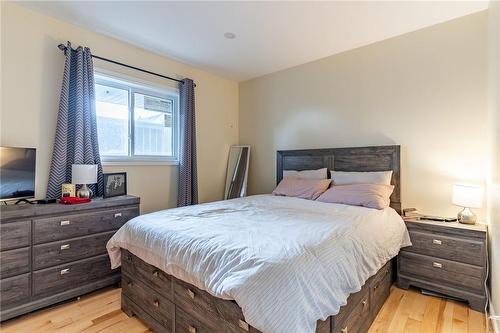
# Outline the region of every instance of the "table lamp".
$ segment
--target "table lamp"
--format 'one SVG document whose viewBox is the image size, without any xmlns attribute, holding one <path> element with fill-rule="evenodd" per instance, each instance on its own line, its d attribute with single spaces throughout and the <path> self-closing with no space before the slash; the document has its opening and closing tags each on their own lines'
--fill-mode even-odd
<svg viewBox="0 0 500 333">
<path fill-rule="evenodd" d="M 86 198 L 91 198 L 93 194 L 87 184 L 92 184 L 97 183 L 97 165 L 77 164 L 72 164 L 72 184 L 78 184 L 82 185 L 76 193 L 77 197 Z"/>
<path fill-rule="evenodd" d="M 483 190 L 480 186 L 468 185 L 463 185 L 455 184 L 453 187 L 453 197 L 452 201 L 454 205 L 463 207 L 463 210 L 458 213 L 457 218 L 460 223 L 469 224 L 475 224 L 477 219 L 477 215 L 472 212 L 470 208 L 481 208 L 483 200 Z"/>
</svg>

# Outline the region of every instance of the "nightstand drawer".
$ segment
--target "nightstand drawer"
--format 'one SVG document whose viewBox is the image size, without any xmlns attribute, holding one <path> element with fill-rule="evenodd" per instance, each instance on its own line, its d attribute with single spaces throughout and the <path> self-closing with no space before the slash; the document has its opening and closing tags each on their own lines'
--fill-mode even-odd
<svg viewBox="0 0 500 333">
<path fill-rule="evenodd" d="M 474 265 L 481 266 L 485 266 L 485 255 L 484 242 L 476 240 L 444 235 L 437 233 L 431 233 L 409 230 L 412 246 L 403 249 L 403 251 L 408 251 L 426 255 Z"/>
<path fill-rule="evenodd" d="M 400 252 L 399 257 L 399 272 L 403 275 L 411 276 L 427 280 L 434 283 L 439 282 L 443 284 L 477 292 L 484 293 L 484 269 L 480 267 L 429 256 L 407 252 Z"/>
</svg>

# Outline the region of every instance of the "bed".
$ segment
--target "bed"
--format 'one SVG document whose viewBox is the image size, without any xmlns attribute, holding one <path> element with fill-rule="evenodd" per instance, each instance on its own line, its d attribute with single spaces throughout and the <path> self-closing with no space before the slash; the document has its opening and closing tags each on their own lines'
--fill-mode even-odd
<svg viewBox="0 0 500 333">
<path fill-rule="evenodd" d="M 277 181 L 282 180 L 283 170 L 302 170 L 324 168 L 340 171 L 378 171 L 393 170 L 392 184 L 396 187 L 391 197 L 391 207 L 381 211 L 360 207 L 324 203 L 301 199 L 261 195 L 163 211 L 144 215 L 129 222 L 115 234 L 107 245 L 113 267 L 122 266 L 122 309 L 129 315 L 136 315 L 157 332 L 182 332 L 191 333 L 214 332 L 343 332 L 366 332 L 388 295 L 394 272 L 393 259 L 401 247 L 409 245 L 408 235 L 400 216 L 400 146 L 367 147 L 277 151 Z"/>
</svg>

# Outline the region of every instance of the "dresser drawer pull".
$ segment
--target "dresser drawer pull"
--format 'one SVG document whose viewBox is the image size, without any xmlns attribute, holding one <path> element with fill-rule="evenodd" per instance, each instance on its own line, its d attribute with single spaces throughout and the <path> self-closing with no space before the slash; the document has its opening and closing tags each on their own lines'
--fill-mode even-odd
<svg viewBox="0 0 500 333">
<path fill-rule="evenodd" d="M 121 211 L 120 213 L 115 213 L 114 216 L 116 218 L 123 216 L 122 215 Z"/>
<path fill-rule="evenodd" d="M 70 273 L 70 268 L 65 268 L 67 269 L 63 269 L 60 271 L 60 275 L 64 275 Z"/>
<path fill-rule="evenodd" d="M 433 239 L 433 244 L 440 245 L 442 244 L 442 241 L 437 239 Z"/>
<path fill-rule="evenodd" d="M 367 300 L 363 300 L 362 302 L 363 308 L 366 307 L 367 303 Z"/>
<path fill-rule="evenodd" d="M 64 244 L 60 246 L 60 250 L 65 250 L 70 249 L 70 244 Z"/>
<path fill-rule="evenodd" d="M 339 331 L 342 333 L 348 333 L 348 329 L 347 326 L 343 328 Z"/>
<path fill-rule="evenodd" d="M 188 327 L 188 332 L 191 333 L 195 333 L 197 332 L 196 328 L 190 325 Z"/>
<path fill-rule="evenodd" d="M 374 290 L 378 289 L 379 285 L 375 285 L 373 288 L 373 290 Z"/>
<path fill-rule="evenodd" d="M 438 268 L 442 268 L 442 264 L 437 262 L 433 262 L 433 267 Z"/>
<path fill-rule="evenodd" d="M 240 319 L 238 323 L 239 327 L 246 331 L 249 331 L 249 327 L 248 323 L 243 320 Z"/>
<path fill-rule="evenodd" d="M 70 221 L 68 220 L 62 220 L 64 221 L 60 221 L 60 226 L 70 225 Z"/>
<path fill-rule="evenodd" d="M 195 296 L 195 294 L 191 289 L 187 289 L 187 293 L 190 298 L 194 300 Z"/>
<path fill-rule="evenodd" d="M 159 272 L 156 270 L 153 271 L 153 276 L 156 277 L 160 276 L 159 275 Z"/>
<path fill-rule="evenodd" d="M 153 304 L 155 307 L 159 307 L 159 301 L 158 300 L 154 300 Z"/>
</svg>

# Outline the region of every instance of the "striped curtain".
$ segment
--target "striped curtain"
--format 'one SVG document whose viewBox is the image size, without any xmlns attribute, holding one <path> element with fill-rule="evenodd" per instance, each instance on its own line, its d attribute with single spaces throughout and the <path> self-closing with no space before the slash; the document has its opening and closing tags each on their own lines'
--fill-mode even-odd
<svg viewBox="0 0 500 333">
<path fill-rule="evenodd" d="M 55 138 L 46 197 L 51 198 L 59 198 L 61 194 L 61 184 L 66 183 L 71 183 L 71 164 L 98 164 L 98 184 L 89 185 L 95 196 L 101 196 L 103 192 L 103 183 L 102 168 L 98 146 L 95 104 L 94 75 L 92 58 L 90 49 L 79 47 L 75 50 L 71 49 L 71 45 L 68 41 L 65 62 Z"/>
<path fill-rule="evenodd" d="M 198 203 L 197 167 L 196 154 L 196 132 L 194 82 L 190 79 L 184 79 L 180 86 L 180 135 L 179 158 L 179 173 L 177 207 L 192 205 Z"/>
</svg>

